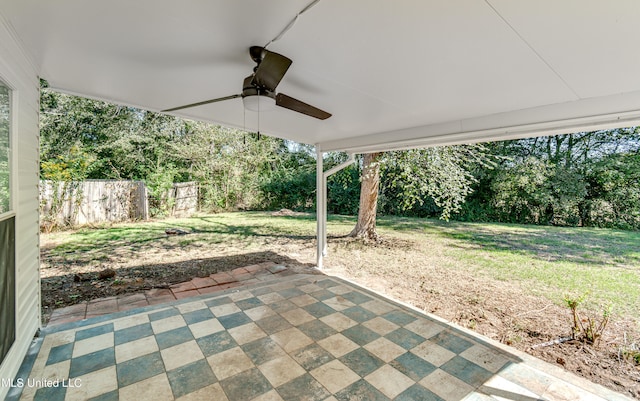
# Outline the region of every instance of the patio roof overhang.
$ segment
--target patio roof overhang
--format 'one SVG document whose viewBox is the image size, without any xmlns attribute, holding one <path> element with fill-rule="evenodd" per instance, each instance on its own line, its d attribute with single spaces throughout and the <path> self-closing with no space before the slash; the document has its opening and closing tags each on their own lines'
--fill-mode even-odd
<svg viewBox="0 0 640 401">
<path fill-rule="evenodd" d="M 530 1 L 492 0 L 420 1 L 320 0 L 280 39 L 268 47 L 294 61 L 277 90 L 333 113 L 329 120 L 320 121 L 281 108 L 260 114 L 259 130 L 266 134 L 316 145 L 323 151 L 342 150 L 357 152 L 493 140 L 556 133 L 634 125 L 640 121 L 640 38 L 634 28 L 640 17 L 640 2 L 633 0 L 602 0 Z M 173 1 L 166 0 L 114 1 L 61 0 L 53 2 L 0 0 L 0 18 L 15 34 L 39 74 L 56 90 L 157 111 L 188 103 L 239 93 L 243 78 L 251 73 L 254 64 L 247 53 L 250 45 L 266 45 L 312 0 L 265 1 L 261 0 Z M 258 129 L 257 113 L 244 111 L 241 98 L 175 112 L 179 116 L 253 130 Z"/>
</svg>

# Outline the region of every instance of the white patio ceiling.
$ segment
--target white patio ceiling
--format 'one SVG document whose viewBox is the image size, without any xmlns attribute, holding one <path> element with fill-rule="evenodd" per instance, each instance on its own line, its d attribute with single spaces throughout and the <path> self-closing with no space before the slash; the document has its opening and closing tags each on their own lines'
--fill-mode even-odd
<svg viewBox="0 0 640 401">
<path fill-rule="evenodd" d="M 640 120 L 640 42 L 636 27 L 640 17 L 640 0 L 322 0 L 299 18 L 295 26 L 268 48 L 292 59 L 293 63 L 277 90 L 333 113 L 331 118 L 321 121 L 283 109 L 260 113 L 259 126 L 262 133 L 317 145 L 322 149 L 361 151 L 508 138 L 638 124 Z M 55 0 L 0 0 L 0 15 L 22 43 L 37 72 L 58 90 L 156 111 L 193 102 L 240 93 L 243 78 L 250 74 L 254 65 L 247 53 L 250 45 L 264 45 L 275 37 L 310 0 Z M 243 110 L 241 98 L 175 112 L 180 116 L 254 130 L 259 127 L 256 113 Z"/>
</svg>

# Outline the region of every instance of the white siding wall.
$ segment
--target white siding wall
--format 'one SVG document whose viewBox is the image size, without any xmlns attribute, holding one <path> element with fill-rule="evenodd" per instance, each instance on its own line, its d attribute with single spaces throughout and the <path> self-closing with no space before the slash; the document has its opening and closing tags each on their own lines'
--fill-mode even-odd
<svg viewBox="0 0 640 401">
<path fill-rule="evenodd" d="M 16 339 L 10 351 L 0 366 L 0 378 L 14 378 L 33 338 L 40 324 L 39 245 L 38 203 L 39 139 L 39 83 L 36 71 L 21 49 L 11 30 L 0 14 L 0 79 L 13 90 L 12 117 L 12 165 L 13 173 L 12 192 L 14 199 L 12 204 L 16 214 Z M 4 398 L 9 388 L 0 388 L 0 399 Z"/>
</svg>

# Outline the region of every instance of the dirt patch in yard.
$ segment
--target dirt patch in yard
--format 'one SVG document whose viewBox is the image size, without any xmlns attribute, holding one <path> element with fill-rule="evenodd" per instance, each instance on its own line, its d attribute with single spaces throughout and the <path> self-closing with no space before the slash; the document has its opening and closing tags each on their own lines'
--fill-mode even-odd
<svg viewBox="0 0 640 401">
<path fill-rule="evenodd" d="M 330 238 L 326 272 L 347 278 L 367 287 L 478 332 L 624 394 L 640 399 L 640 365 L 632 361 L 631 353 L 640 344 L 640 331 L 636 317 L 613 316 L 598 348 L 574 341 L 548 346 L 532 348 L 537 345 L 566 336 L 570 333 L 571 321 L 568 309 L 552 302 L 518 283 L 497 280 L 467 269 L 453 269 L 440 248 L 424 241 L 416 242 L 411 236 L 389 236 L 380 244 L 364 244 L 360 241 L 341 237 Z M 193 233 L 179 237 L 161 233 L 151 239 L 133 242 L 121 241 L 77 249 L 57 247 L 62 241 L 55 235 L 41 235 L 41 269 L 43 312 L 46 317 L 54 309 L 92 299 L 164 287 L 196 277 L 267 261 L 283 264 L 292 269 L 304 269 L 313 265 L 315 254 L 315 240 L 310 235 L 273 235 L 251 232 L 250 240 L 234 236 L 219 242 Z"/>
</svg>

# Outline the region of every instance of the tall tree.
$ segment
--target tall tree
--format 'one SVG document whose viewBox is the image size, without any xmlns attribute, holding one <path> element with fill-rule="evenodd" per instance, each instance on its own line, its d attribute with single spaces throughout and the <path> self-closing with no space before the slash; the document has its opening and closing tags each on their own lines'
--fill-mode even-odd
<svg viewBox="0 0 640 401">
<path fill-rule="evenodd" d="M 482 144 L 435 147 L 425 149 L 365 154 L 363 158 L 359 211 L 356 226 L 349 235 L 374 240 L 378 238 L 376 228 L 376 216 L 381 174 L 389 174 L 388 185 L 401 193 L 402 202 L 398 207 L 402 210 L 407 210 L 418 204 L 422 204 L 426 198 L 430 198 L 440 210 L 441 219 L 449 219 L 453 213 L 459 210 L 466 197 L 472 190 L 471 186 L 476 180 L 471 171 L 476 166 L 492 167 L 495 163 Z"/>
<path fill-rule="evenodd" d="M 380 165 L 379 160 L 383 153 L 369 153 L 364 155 L 363 160 L 363 166 L 361 178 L 360 203 L 359 204 L 358 219 L 356 225 L 349 236 L 377 240 L 376 223 L 377 206 L 378 198 L 380 175 Z"/>
</svg>

